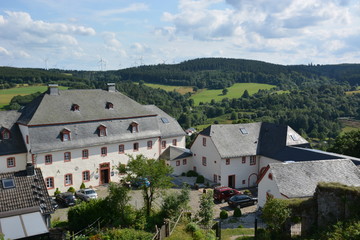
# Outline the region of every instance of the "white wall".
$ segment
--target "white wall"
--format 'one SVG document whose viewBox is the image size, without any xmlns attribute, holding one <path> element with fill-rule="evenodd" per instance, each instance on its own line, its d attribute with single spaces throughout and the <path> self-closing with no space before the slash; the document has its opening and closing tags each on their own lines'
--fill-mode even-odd
<svg viewBox="0 0 360 240">
<path fill-rule="evenodd" d="M 26 168 L 26 153 L 22 153 L 20 154 L 2 155 L 0 157 L 0 173 L 8 172 L 12 172 L 16 171 L 25 170 Z M 12 167 L 8 168 L 7 165 L 7 159 L 10 158 L 15 158 L 15 167 Z"/>
<path fill-rule="evenodd" d="M 192 158 L 193 157 L 188 157 L 190 158 L 175 159 L 177 160 L 168 161 L 168 163 L 173 169 L 173 174 L 179 176 L 183 173 L 187 173 L 188 171 L 193 169 Z M 186 159 L 186 164 L 184 164 L 184 159 Z M 177 162 L 181 164 L 178 166 L 177 167 Z"/>
<path fill-rule="evenodd" d="M 176 145 L 178 147 L 185 148 L 186 144 L 185 140 L 185 136 L 179 136 L 175 137 L 167 138 L 162 138 L 161 141 L 166 141 L 166 147 L 164 148 L 161 147 L 160 154 L 163 152 L 170 146 L 175 146 L 175 145 L 173 145 L 173 140 L 175 139 L 177 140 L 177 144 Z"/>
<path fill-rule="evenodd" d="M 263 207 L 266 202 L 267 197 L 267 193 L 271 194 L 274 198 L 281 199 L 286 199 L 285 197 L 280 194 L 282 193 L 280 193 L 274 177 L 273 177 L 272 181 L 269 177 L 270 172 L 271 174 L 271 169 L 269 169 L 261 180 L 258 185 L 258 203 L 259 207 Z"/>
</svg>

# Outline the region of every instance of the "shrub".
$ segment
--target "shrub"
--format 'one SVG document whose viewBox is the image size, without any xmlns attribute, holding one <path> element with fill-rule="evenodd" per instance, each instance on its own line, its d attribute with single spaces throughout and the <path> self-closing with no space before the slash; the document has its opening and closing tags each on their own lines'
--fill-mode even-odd
<svg viewBox="0 0 360 240">
<path fill-rule="evenodd" d="M 189 170 L 186 174 L 187 177 L 197 177 L 198 175 L 198 173 L 192 170 Z"/>
<path fill-rule="evenodd" d="M 251 191 L 247 189 L 246 189 L 242 192 L 247 195 L 251 195 Z"/>
<path fill-rule="evenodd" d="M 197 175 L 196 183 L 204 183 L 205 181 L 205 180 L 204 176 L 200 175 L 198 177 Z"/>
<path fill-rule="evenodd" d="M 81 185 L 80 184 L 80 189 L 85 189 L 86 187 L 83 181 Z"/>
<path fill-rule="evenodd" d="M 239 228 L 243 228 L 243 225 L 240 224 L 238 227 Z"/>
<path fill-rule="evenodd" d="M 205 239 L 204 233 L 200 230 L 198 230 L 194 232 L 193 237 L 194 240 L 201 240 Z"/>
<path fill-rule="evenodd" d="M 200 229 L 198 225 L 196 223 L 192 222 L 188 223 L 186 226 L 186 230 L 187 232 L 191 232 L 193 233 L 199 230 Z"/>
<path fill-rule="evenodd" d="M 241 209 L 239 208 L 235 208 L 233 215 L 235 217 L 241 217 L 242 215 Z"/>
<path fill-rule="evenodd" d="M 186 176 L 186 173 L 184 172 L 180 175 L 182 176 Z"/>
<path fill-rule="evenodd" d="M 223 219 L 227 219 L 228 218 L 228 214 L 227 211 L 223 210 L 220 212 L 220 218 Z"/>
<path fill-rule="evenodd" d="M 57 187 L 54 193 L 55 196 L 61 193 L 61 192 Z"/>
<path fill-rule="evenodd" d="M 66 191 L 69 192 L 75 193 L 75 189 L 72 187 L 68 187 L 70 188 Z"/>
</svg>

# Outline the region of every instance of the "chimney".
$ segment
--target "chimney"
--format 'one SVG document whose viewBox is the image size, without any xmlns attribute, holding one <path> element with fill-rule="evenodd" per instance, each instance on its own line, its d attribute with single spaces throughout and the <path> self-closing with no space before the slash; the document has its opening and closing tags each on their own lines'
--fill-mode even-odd
<svg viewBox="0 0 360 240">
<path fill-rule="evenodd" d="M 34 166 L 32 163 L 28 163 L 27 162 L 26 167 L 27 176 L 31 176 L 35 175 L 35 171 Z"/>
<path fill-rule="evenodd" d="M 108 88 L 108 92 L 115 92 L 116 91 L 115 87 L 115 83 L 107 83 Z"/>
<path fill-rule="evenodd" d="M 48 84 L 48 93 L 51 95 L 59 95 L 59 93 L 58 84 Z"/>
</svg>

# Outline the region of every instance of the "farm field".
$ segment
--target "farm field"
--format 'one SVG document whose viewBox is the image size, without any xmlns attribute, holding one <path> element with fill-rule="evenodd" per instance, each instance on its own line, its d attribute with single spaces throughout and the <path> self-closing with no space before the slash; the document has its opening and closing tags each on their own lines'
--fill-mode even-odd
<svg viewBox="0 0 360 240">
<path fill-rule="evenodd" d="M 192 93 L 193 91 L 193 87 L 189 86 L 176 86 L 164 85 L 148 83 L 145 83 L 146 86 L 153 88 L 158 88 L 162 89 L 166 91 L 175 91 L 180 93 L 181 94 L 185 94 L 189 92 Z"/>
<path fill-rule="evenodd" d="M 220 101 L 224 98 L 240 98 L 243 94 L 246 89 L 249 93 L 251 95 L 258 92 L 258 90 L 262 89 L 267 90 L 271 89 L 275 87 L 275 85 L 264 84 L 252 83 L 237 83 L 232 86 L 228 88 L 228 93 L 225 95 L 222 94 L 222 89 L 211 90 L 207 89 L 202 89 L 197 92 L 193 95 L 190 98 L 194 100 L 195 105 L 197 105 L 201 102 L 206 103 L 204 102 L 209 102 L 213 99 L 216 101 Z"/>
<path fill-rule="evenodd" d="M 0 90 L 0 109 L 9 104 L 11 100 L 14 96 L 21 95 L 28 95 L 37 92 L 44 92 L 46 91 L 48 87 L 46 86 L 38 85 L 40 86 L 21 86 L 13 88 L 8 89 Z M 59 86 L 59 89 L 66 89 L 69 87 L 65 87 Z"/>
<path fill-rule="evenodd" d="M 360 121 L 354 120 L 347 120 L 343 119 L 339 121 L 344 125 L 344 126 L 340 134 L 341 135 L 342 135 L 347 132 L 352 131 L 360 130 Z"/>
</svg>

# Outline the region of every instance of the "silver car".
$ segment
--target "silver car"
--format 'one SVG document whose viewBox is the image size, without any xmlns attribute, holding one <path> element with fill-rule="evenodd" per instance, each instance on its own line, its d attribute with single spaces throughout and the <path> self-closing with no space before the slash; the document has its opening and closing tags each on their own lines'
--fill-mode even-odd
<svg viewBox="0 0 360 240">
<path fill-rule="evenodd" d="M 75 192 L 75 196 L 79 199 L 83 200 L 84 201 L 89 201 L 91 199 L 96 199 L 98 197 L 96 192 L 94 192 L 96 191 L 90 188 L 85 188 L 87 189 L 81 189 Z"/>
</svg>

